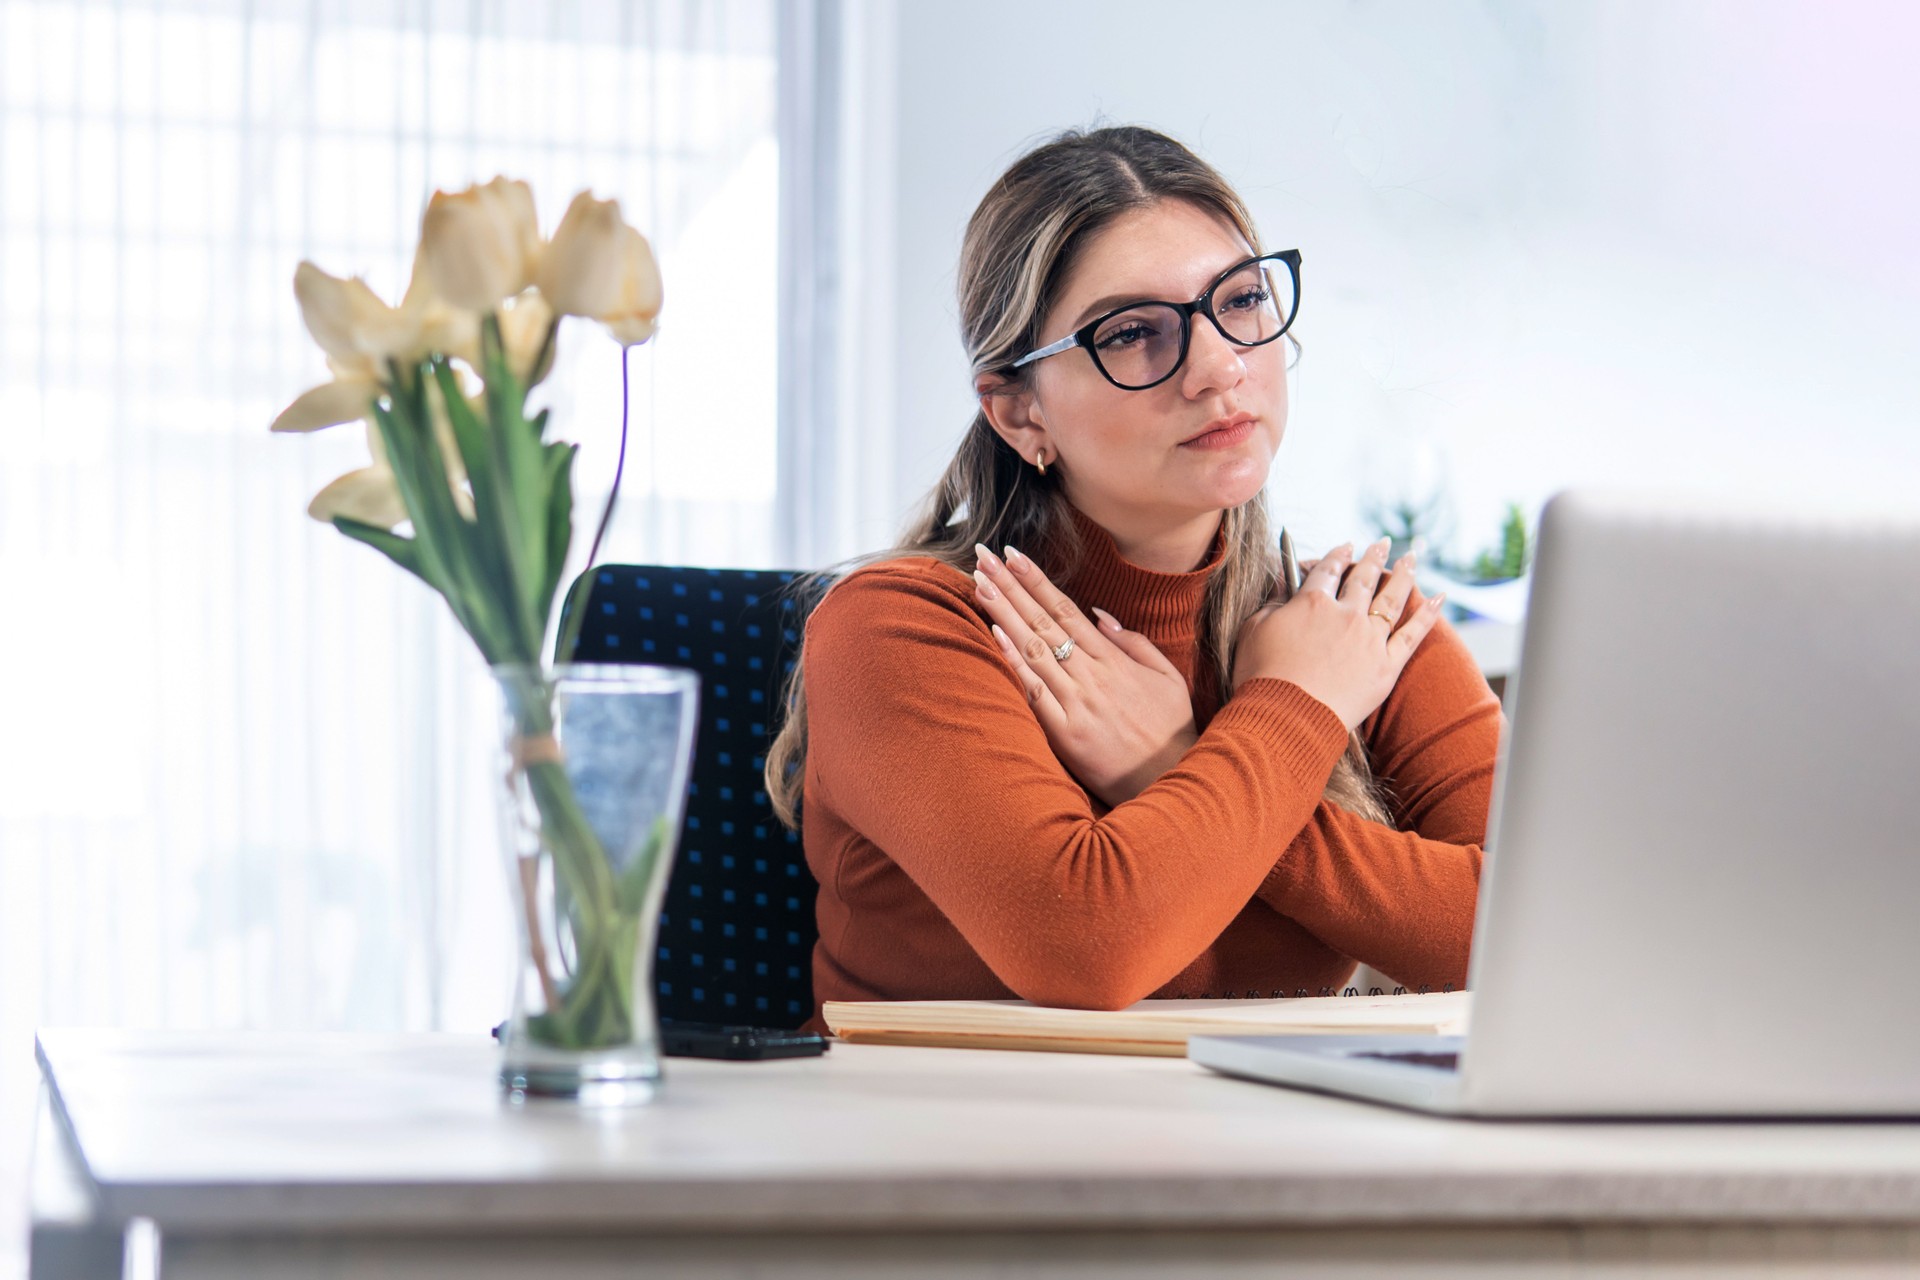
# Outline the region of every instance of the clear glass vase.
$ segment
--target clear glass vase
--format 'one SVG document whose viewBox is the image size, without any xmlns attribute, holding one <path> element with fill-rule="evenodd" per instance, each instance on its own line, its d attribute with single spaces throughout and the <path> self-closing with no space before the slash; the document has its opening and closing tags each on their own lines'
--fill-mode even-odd
<svg viewBox="0 0 1920 1280">
<path fill-rule="evenodd" d="M 565 665 L 553 668 L 505 665 L 493 668 L 502 699 L 504 748 L 501 764 L 502 829 L 519 943 L 519 973 L 511 1019 L 502 1035 L 502 1084 L 515 1093 L 568 1097 L 590 1105 L 639 1105 L 651 1100 L 661 1076 L 658 1027 L 650 976 L 660 910 L 684 811 L 698 707 L 698 677 L 690 671 L 653 666 Z"/>
</svg>

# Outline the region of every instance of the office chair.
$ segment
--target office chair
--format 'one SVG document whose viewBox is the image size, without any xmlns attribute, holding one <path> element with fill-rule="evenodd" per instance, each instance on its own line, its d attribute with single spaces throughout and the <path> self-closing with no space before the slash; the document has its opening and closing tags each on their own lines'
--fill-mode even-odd
<svg viewBox="0 0 1920 1280">
<path fill-rule="evenodd" d="M 762 776 L 766 750 L 780 718 L 782 685 L 798 651 L 806 605 L 793 597 L 791 572 L 620 565 L 595 566 L 574 660 L 585 663 L 656 664 L 693 669 L 701 676 L 700 711 L 684 826 L 662 913 L 654 968 L 658 1014 L 664 1019 L 793 1028 L 812 1016 L 811 955 L 817 935 L 814 912 L 817 886 L 804 859 L 800 837 L 773 816 Z"/>
</svg>

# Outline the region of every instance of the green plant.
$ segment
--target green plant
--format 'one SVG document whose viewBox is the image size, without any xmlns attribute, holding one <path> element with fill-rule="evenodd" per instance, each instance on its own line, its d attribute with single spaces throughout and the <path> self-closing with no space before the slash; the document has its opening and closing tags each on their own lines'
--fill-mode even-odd
<svg viewBox="0 0 1920 1280">
<path fill-rule="evenodd" d="M 1500 541 L 1495 547 L 1482 551 L 1471 564 L 1471 577 L 1486 581 L 1512 580 L 1524 576 L 1530 567 L 1533 551 L 1533 539 L 1523 509 L 1517 504 L 1509 503 Z"/>
</svg>

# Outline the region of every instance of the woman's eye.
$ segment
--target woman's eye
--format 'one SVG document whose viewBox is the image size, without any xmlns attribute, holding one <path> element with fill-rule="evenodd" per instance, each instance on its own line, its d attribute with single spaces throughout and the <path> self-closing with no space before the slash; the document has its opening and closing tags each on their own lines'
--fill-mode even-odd
<svg viewBox="0 0 1920 1280">
<path fill-rule="evenodd" d="M 1145 323 L 1135 321 L 1126 323 L 1111 330 L 1097 338 L 1096 344 L 1100 350 L 1113 350 L 1125 348 L 1155 336 L 1154 330 Z"/>
<path fill-rule="evenodd" d="M 1245 311 L 1256 309 L 1266 304 L 1271 297 L 1271 291 L 1263 287 L 1254 286 L 1246 289 L 1228 299 L 1224 309 Z"/>
</svg>

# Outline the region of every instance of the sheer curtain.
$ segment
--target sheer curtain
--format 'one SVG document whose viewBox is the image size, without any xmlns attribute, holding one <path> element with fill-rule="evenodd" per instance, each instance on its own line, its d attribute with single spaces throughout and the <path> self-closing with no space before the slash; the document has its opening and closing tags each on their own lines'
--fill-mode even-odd
<svg viewBox="0 0 1920 1280">
<path fill-rule="evenodd" d="M 494 725 L 487 677 L 434 598 L 369 551 L 306 519 L 304 504 L 331 477 L 365 463 L 362 431 L 275 438 L 265 430 L 279 407 L 325 374 L 292 300 L 292 268 L 304 257 L 394 297 L 404 282 L 424 195 L 503 173 L 531 181 L 549 230 L 576 189 L 614 196 L 653 241 L 667 286 L 660 337 L 630 354 L 635 428 L 608 558 L 747 565 L 773 562 L 779 155 L 775 0 L 611 0 L 522 5 L 495 0 L 0 1 L 0 651 L 8 722 L 0 751 L 0 1195 L 13 1215 L 32 1093 L 31 1029 L 40 1023 L 262 1028 L 484 1028 L 500 1015 L 511 970 L 499 941 L 508 928 L 487 778 Z M 546 395 L 561 433 L 585 445 L 577 480 L 583 510 L 595 515 L 612 475 L 620 411 L 619 349 L 594 327 L 570 321 Z"/>
</svg>

